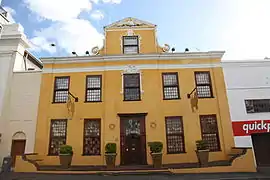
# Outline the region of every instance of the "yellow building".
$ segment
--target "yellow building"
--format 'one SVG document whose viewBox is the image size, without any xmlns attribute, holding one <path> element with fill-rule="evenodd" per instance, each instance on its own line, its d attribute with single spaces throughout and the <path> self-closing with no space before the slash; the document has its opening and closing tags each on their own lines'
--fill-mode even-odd
<svg viewBox="0 0 270 180">
<path fill-rule="evenodd" d="M 96 48 L 92 50 L 93 55 L 87 56 L 82 56 L 43 58 L 44 68 L 42 79 L 35 146 L 35 152 L 42 156 L 41 164 L 52 165 L 59 165 L 58 152 L 60 144 L 67 144 L 72 145 L 74 152 L 72 165 L 105 165 L 104 148 L 106 143 L 114 141 L 117 145 L 117 154 L 116 165 L 126 165 L 151 164 L 152 162 L 147 143 L 154 141 L 162 141 L 164 145 L 163 154 L 163 164 L 197 162 L 195 141 L 201 139 L 208 140 L 211 150 L 209 160 L 213 161 L 226 160 L 234 144 L 223 73 L 220 62 L 224 52 L 220 51 L 198 52 L 171 52 L 169 45 L 159 46 L 156 33 L 156 25 L 133 18 L 127 18 L 104 27 L 105 35 L 104 47 L 100 49 Z M 69 92 L 78 98 L 78 103 L 68 96 Z"/>
</svg>

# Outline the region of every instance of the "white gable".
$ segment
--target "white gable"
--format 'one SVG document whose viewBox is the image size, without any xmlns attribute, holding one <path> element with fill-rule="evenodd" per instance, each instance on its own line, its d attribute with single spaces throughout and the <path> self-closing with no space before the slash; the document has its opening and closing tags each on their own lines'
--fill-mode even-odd
<svg viewBox="0 0 270 180">
<path fill-rule="evenodd" d="M 127 18 L 126 18 L 111 24 L 107 26 L 105 26 L 105 29 L 123 28 L 142 28 L 140 27 L 149 28 L 153 28 L 157 26 L 153 24 L 148 22 L 137 19 L 135 18 L 129 17 Z"/>
</svg>

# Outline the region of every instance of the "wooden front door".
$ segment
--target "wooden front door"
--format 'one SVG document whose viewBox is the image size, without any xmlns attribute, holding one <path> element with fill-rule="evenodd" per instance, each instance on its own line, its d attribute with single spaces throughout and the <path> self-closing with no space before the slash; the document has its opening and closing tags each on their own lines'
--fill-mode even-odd
<svg viewBox="0 0 270 180">
<path fill-rule="evenodd" d="M 145 116 L 143 115 L 135 115 L 137 114 L 133 115 L 120 116 L 120 121 L 121 121 L 120 125 L 121 129 L 120 133 L 121 141 L 121 165 L 141 165 L 146 164 L 146 147 L 145 126 Z"/>
<path fill-rule="evenodd" d="M 19 155 L 23 155 L 25 151 L 26 140 L 13 140 L 12 143 L 11 151 L 12 163 L 12 167 L 14 167 L 16 159 L 16 156 Z"/>
<path fill-rule="evenodd" d="M 269 153 L 270 155 L 270 133 L 262 133 L 258 134 L 252 134 L 252 140 L 254 151 L 255 156 L 257 165 L 257 167 L 270 167 L 270 158 Z"/>
</svg>

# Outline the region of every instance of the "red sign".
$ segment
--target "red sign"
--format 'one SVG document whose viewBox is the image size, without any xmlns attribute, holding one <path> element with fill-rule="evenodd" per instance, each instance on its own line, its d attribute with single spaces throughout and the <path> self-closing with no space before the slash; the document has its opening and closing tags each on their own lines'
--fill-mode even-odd
<svg viewBox="0 0 270 180">
<path fill-rule="evenodd" d="M 270 132 L 270 120 L 253 120 L 249 121 L 240 121 L 232 122 L 233 132 L 234 132 L 234 136 L 246 136 L 250 135 L 254 133 L 261 133 Z"/>
</svg>

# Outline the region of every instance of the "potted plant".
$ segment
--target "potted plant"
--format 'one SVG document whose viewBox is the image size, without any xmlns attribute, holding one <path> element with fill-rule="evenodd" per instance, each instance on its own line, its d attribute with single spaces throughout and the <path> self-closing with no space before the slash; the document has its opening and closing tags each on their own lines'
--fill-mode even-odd
<svg viewBox="0 0 270 180">
<path fill-rule="evenodd" d="M 59 157 L 61 166 L 66 169 L 70 167 L 73 155 L 73 151 L 72 146 L 68 145 L 62 145 L 61 147 L 60 145 Z"/>
<path fill-rule="evenodd" d="M 161 168 L 162 166 L 162 157 L 163 143 L 161 142 L 156 141 L 154 142 L 149 142 L 148 145 L 150 148 L 150 153 L 152 157 L 153 167 L 156 168 Z"/>
<path fill-rule="evenodd" d="M 209 154 L 209 150 L 207 141 L 203 140 L 197 140 L 196 143 L 196 152 L 199 163 L 201 167 L 206 167 L 208 164 Z"/>
<path fill-rule="evenodd" d="M 117 153 L 116 152 L 116 143 L 107 143 L 105 147 L 105 157 L 107 168 L 110 169 L 115 168 L 115 162 Z"/>
</svg>

